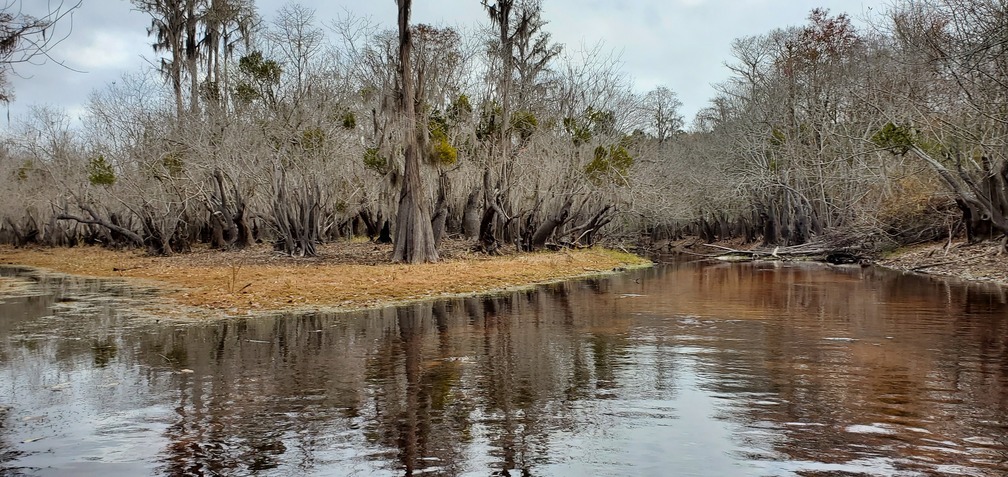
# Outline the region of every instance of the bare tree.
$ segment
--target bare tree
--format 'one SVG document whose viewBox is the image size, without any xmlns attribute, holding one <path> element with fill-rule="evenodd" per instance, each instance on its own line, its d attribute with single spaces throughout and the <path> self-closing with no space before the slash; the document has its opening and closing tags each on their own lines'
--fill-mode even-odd
<svg viewBox="0 0 1008 477">
<path fill-rule="evenodd" d="M 674 135 L 680 132 L 684 124 L 683 119 L 679 111 L 682 105 L 675 92 L 664 86 L 659 86 L 646 94 L 642 105 L 647 117 L 648 126 L 658 140 L 661 145 Z"/>
<path fill-rule="evenodd" d="M 562 49 L 550 41 L 550 35 L 542 30 L 547 23 L 541 18 L 541 2 L 537 0 L 500 0 L 493 4 L 485 0 L 482 3 L 491 21 L 493 34 L 489 42 L 489 73 L 487 77 L 489 92 L 482 106 L 480 122 L 476 133 L 486 150 L 482 183 L 483 209 L 479 230 L 480 247 L 487 252 L 495 252 L 500 248 L 501 242 L 519 244 L 535 234 L 534 214 L 543 212 L 554 217 L 558 214 L 537 210 L 545 204 L 533 196 L 530 202 L 523 205 L 518 182 L 522 182 L 517 173 L 517 159 L 525 150 L 539 126 L 541 106 L 550 94 L 550 64 Z"/>
<path fill-rule="evenodd" d="M 970 240 L 978 240 L 994 235 L 1003 235 L 1002 248 L 1008 245 L 1008 115 L 1004 93 L 1008 87 L 1008 44 L 1004 33 L 1008 30 L 1008 6 L 1001 0 L 947 0 L 928 2 L 907 0 L 898 4 L 892 13 L 894 33 L 906 54 L 902 61 L 926 66 L 919 70 L 932 86 L 927 97 L 907 98 L 905 109 L 889 116 L 893 120 L 873 138 L 880 145 L 900 154 L 911 152 L 931 167 L 955 198 L 963 217 Z"/>
</svg>

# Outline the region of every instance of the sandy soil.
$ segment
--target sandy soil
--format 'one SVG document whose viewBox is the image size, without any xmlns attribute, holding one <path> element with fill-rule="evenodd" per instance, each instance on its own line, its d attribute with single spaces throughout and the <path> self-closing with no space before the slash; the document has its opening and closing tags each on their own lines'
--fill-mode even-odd
<svg viewBox="0 0 1008 477">
<path fill-rule="evenodd" d="M 878 260 L 877 264 L 896 269 L 945 276 L 957 277 L 967 280 L 991 282 L 1008 286 L 1008 254 L 999 253 L 1000 244 L 991 242 L 968 244 L 964 242 L 955 242 L 948 248 L 945 243 L 929 243 L 901 249 Z"/>
<path fill-rule="evenodd" d="M 442 252 L 444 260 L 433 264 L 408 265 L 388 263 L 392 246 L 357 241 L 323 245 L 317 258 L 295 258 L 276 253 L 264 246 L 238 251 L 201 250 L 168 257 L 150 257 L 139 251 L 112 251 L 97 247 L 15 249 L 0 246 L 0 264 L 29 266 L 54 272 L 84 276 L 118 278 L 164 290 L 165 298 L 186 308 L 207 311 L 216 316 L 290 310 L 345 310 L 372 307 L 436 297 L 490 292 L 650 265 L 649 261 L 630 254 L 598 248 L 500 256 L 493 257 L 471 252 L 473 244 L 464 242 L 447 243 Z"/>
</svg>

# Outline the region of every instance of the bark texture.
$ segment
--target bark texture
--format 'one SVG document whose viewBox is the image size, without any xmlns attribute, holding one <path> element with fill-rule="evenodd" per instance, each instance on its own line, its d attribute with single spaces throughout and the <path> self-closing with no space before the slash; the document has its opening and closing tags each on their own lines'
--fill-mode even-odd
<svg viewBox="0 0 1008 477">
<path fill-rule="evenodd" d="M 412 30 L 409 23 L 412 0 L 397 0 L 398 7 L 399 43 L 399 74 L 401 85 L 401 102 L 403 114 L 405 137 L 405 165 L 395 230 L 393 261 L 411 263 L 434 262 L 439 259 L 436 247 L 427 199 L 423 191 L 423 184 L 420 172 L 416 118 L 415 93 L 411 59 L 412 41 Z"/>
</svg>

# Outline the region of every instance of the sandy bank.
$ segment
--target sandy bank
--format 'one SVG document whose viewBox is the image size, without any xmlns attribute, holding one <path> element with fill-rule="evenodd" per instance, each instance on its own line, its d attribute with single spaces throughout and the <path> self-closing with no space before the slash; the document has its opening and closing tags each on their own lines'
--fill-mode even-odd
<svg viewBox="0 0 1008 477">
<path fill-rule="evenodd" d="M 275 253 L 266 246 L 240 251 L 204 250 L 167 257 L 150 257 L 139 251 L 113 251 L 97 247 L 15 249 L 0 246 L 0 264 L 28 266 L 73 275 L 122 279 L 164 290 L 165 300 L 220 316 L 290 310 L 350 310 L 445 296 L 485 293 L 610 272 L 616 270 L 649 266 L 650 262 L 631 254 L 598 248 L 500 256 L 473 254 L 465 242 L 445 246 L 445 260 L 431 264 L 409 265 L 387 263 L 392 247 L 363 242 L 342 242 L 322 246 L 318 258 L 294 258 Z"/>
</svg>

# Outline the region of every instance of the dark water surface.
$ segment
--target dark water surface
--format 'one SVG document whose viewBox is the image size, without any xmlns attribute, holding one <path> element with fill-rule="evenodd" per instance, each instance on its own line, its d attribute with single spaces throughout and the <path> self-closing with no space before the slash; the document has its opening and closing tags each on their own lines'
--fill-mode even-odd
<svg viewBox="0 0 1008 477">
<path fill-rule="evenodd" d="M 1008 475 L 1008 305 L 1004 288 L 969 285 L 866 268 L 684 263 L 606 279 L 562 284 L 497 297 L 461 299 L 348 315 L 308 315 L 192 323 L 162 321 L 129 315 L 149 295 L 108 282 L 73 279 L 45 279 L 7 268 L 3 275 L 19 277 L 20 286 L 6 285 L 0 303 L 0 475 L 284 475 L 643 476 Z"/>
</svg>

